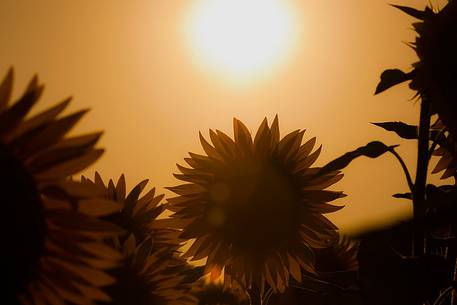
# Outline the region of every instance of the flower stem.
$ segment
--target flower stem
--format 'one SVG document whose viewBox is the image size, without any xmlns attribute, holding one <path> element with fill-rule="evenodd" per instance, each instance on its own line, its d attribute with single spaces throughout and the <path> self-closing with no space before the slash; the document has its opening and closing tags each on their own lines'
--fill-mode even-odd
<svg viewBox="0 0 457 305">
<path fill-rule="evenodd" d="M 393 154 L 396 157 L 400 164 L 403 170 L 409 187 L 411 192 L 415 191 L 414 190 L 414 185 L 412 181 L 411 176 L 407 167 L 404 161 L 400 155 L 392 148 L 392 149 L 388 151 Z"/>
<path fill-rule="evenodd" d="M 413 193 L 413 212 L 414 220 L 416 221 L 424 217 L 425 211 L 425 193 L 427 174 L 427 170 L 429 158 L 429 141 L 430 119 L 430 103 L 427 97 L 423 95 L 421 104 L 419 128 L 418 153 L 416 176 Z M 417 227 L 414 233 L 412 253 L 413 256 L 421 256 L 424 251 L 424 234 L 423 229 Z"/>
</svg>

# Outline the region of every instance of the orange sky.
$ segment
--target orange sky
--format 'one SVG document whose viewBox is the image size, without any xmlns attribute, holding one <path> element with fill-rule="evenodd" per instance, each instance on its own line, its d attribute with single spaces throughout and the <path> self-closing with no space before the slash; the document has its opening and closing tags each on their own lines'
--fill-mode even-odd
<svg viewBox="0 0 457 305">
<path fill-rule="evenodd" d="M 381 140 L 388 144 L 401 144 L 399 150 L 410 167 L 414 167 L 415 143 L 403 141 L 373 126 L 369 122 L 401 120 L 411 123 L 417 122 L 419 104 L 408 100 L 414 95 L 405 84 L 376 97 L 372 93 L 384 68 L 397 67 L 407 70 L 416 57 L 401 41 L 410 41 L 415 37 L 410 25 L 412 19 L 389 6 L 385 0 L 355 0 L 337 1 L 301 0 L 289 1 L 300 19 L 301 33 L 299 43 L 284 64 L 258 79 L 242 86 L 230 83 L 194 59 L 183 35 L 184 20 L 189 13 L 192 1 L 172 0 L 87 0 L 73 1 L 51 0 L 1 0 L 0 5 L 0 72 L 3 76 L 11 64 L 15 67 L 17 79 L 16 94 L 22 90 L 30 77 L 36 72 L 47 86 L 41 103 L 35 110 L 40 110 L 70 95 L 75 96 L 70 110 L 88 107 L 93 109 L 76 128 L 76 133 L 102 129 L 106 131 L 100 145 L 108 149 L 102 159 L 84 173 L 92 177 L 95 170 L 99 170 L 104 178 L 117 178 L 123 172 L 131 185 L 145 178 L 160 189 L 178 183 L 171 174 L 189 151 L 200 152 L 198 130 L 206 135 L 208 128 L 218 128 L 232 135 L 232 116 L 239 117 L 254 133 L 264 116 L 272 120 L 275 114 L 279 115 L 282 134 L 298 129 L 308 129 L 304 139 L 316 136 L 323 149 L 318 166 L 373 139 Z M 351 231 L 376 221 L 389 221 L 410 211 L 408 202 L 392 199 L 390 194 L 408 191 L 400 167 L 392 156 L 387 155 L 377 160 L 361 159 L 354 162 L 345 172 L 345 178 L 334 188 L 346 191 L 349 196 L 339 201 L 345 208 L 330 217 L 343 229 Z M 424 0 L 404 0 L 398 3 L 422 8 L 429 2 Z"/>
</svg>

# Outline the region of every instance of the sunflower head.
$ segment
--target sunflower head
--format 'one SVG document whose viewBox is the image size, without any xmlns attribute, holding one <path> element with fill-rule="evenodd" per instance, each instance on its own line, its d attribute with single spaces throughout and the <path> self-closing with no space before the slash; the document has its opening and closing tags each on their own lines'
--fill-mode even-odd
<svg viewBox="0 0 457 305">
<path fill-rule="evenodd" d="M 433 129 L 440 130 L 441 137 L 437 142 L 439 147 L 433 151 L 433 155 L 440 158 L 437 163 L 432 172 L 433 174 L 443 172 L 441 178 L 441 179 L 445 179 L 451 177 L 457 177 L 457 143 L 452 135 L 448 132 L 444 132 L 445 128 L 441 121 L 437 120 L 431 127 Z"/>
<path fill-rule="evenodd" d="M 7 216 L 3 220 L 6 236 L 4 243 L 9 248 L 3 261 L 5 263 L 3 269 L 11 280 L 7 283 L 13 287 L 8 287 L 7 291 L 14 291 L 15 294 L 25 290 L 27 284 L 37 276 L 39 261 L 40 257 L 43 255 L 46 235 L 46 225 L 43 205 L 33 177 L 25 170 L 20 162 L 8 151 L 7 147 L 0 144 L 0 166 L 2 170 L 0 174 L 0 184 L 2 188 L 3 213 Z M 20 203 L 21 209 L 17 208 Z"/>
<path fill-rule="evenodd" d="M 334 241 L 328 248 L 322 249 L 317 250 L 316 257 L 316 270 L 320 273 L 333 272 L 358 271 L 358 259 L 357 261 L 358 243 L 352 240 L 347 236 L 341 235 L 339 239 Z"/>
<path fill-rule="evenodd" d="M 122 246 L 122 251 L 125 257 L 125 261 L 122 267 L 115 270 L 114 274 L 117 280 L 115 284 L 107 289 L 113 300 L 110 304 L 117 305 L 133 304 L 142 305 L 196 305 L 198 300 L 190 294 L 190 285 L 184 282 L 184 269 L 176 269 L 175 260 L 170 261 L 170 257 L 165 249 L 158 251 L 154 249 L 154 241 L 150 238 L 146 238 L 138 246 L 132 233 L 126 240 Z"/>
<path fill-rule="evenodd" d="M 67 137 L 67 133 L 82 117 L 88 111 L 81 111 L 65 116 L 59 116 L 69 103 L 69 98 L 55 106 L 33 116 L 27 116 L 31 109 L 37 102 L 43 90 L 36 77 L 32 79 L 24 93 L 15 103 L 10 104 L 13 82 L 13 71 L 11 69 L 0 86 L 0 163 L 2 170 L 0 177 L 0 184 L 4 205 L 6 244 L 10 248 L 3 260 L 6 264 L 2 270 L 6 272 L 5 278 L 10 280 L 7 287 L 8 294 L 4 296 L 7 302 L 27 304 L 90 304 L 99 300 L 109 300 L 109 297 L 99 288 L 112 283 L 113 279 L 101 270 L 116 266 L 121 258 L 121 254 L 100 243 L 103 239 L 120 235 L 122 230 L 115 225 L 99 220 L 98 216 L 106 216 L 120 208 L 115 202 L 98 200 L 95 190 L 70 179 L 70 176 L 77 173 L 93 163 L 101 156 L 103 150 L 93 148 L 101 136 L 101 132 L 80 136 Z"/>
<path fill-rule="evenodd" d="M 184 255 L 195 260 L 207 257 L 206 265 L 208 270 L 225 270 L 224 274 L 225 282 L 238 281 L 245 288 L 253 287 L 264 288 L 265 282 L 275 290 L 283 291 L 288 284 L 290 274 L 299 280 L 303 269 L 313 272 L 314 258 L 313 248 L 324 248 L 337 236 L 336 227 L 321 214 L 337 211 L 341 208 L 327 203 L 343 196 L 342 192 L 324 190 L 342 178 L 341 174 L 335 172 L 324 175 L 318 175 L 318 168 L 311 167 L 321 151 L 320 147 L 312 153 L 315 142 L 315 137 L 302 145 L 303 131 L 297 130 L 280 139 L 278 120 L 277 116 L 271 126 L 264 119 L 253 139 L 247 128 L 238 120 L 234 118 L 234 140 L 220 131 L 210 131 L 211 145 L 200 135 L 200 140 L 206 155 L 190 154 L 190 158 L 185 159 L 190 168 L 177 165 L 182 174 L 174 175 L 179 179 L 190 183 L 168 188 L 180 196 L 169 199 L 170 209 L 175 212 L 172 216 L 183 231 L 181 237 L 196 240 Z"/>
<path fill-rule="evenodd" d="M 398 70 L 386 70 L 381 77 L 381 82 L 378 86 L 377 93 L 401 82 L 411 80 L 410 88 L 417 91 L 420 96 L 429 100 L 431 104 L 431 114 L 437 113 L 444 124 L 453 136 L 457 138 L 457 90 L 457 5 L 456 1 L 449 1 L 441 10 L 435 11 L 431 7 L 426 7 L 423 11 L 408 7 L 400 6 L 394 6 L 396 7 L 419 20 L 419 21 L 413 24 L 417 34 L 416 40 L 411 45 L 417 53 L 419 61 L 413 64 L 413 71 L 406 74 Z"/>
<path fill-rule="evenodd" d="M 134 186 L 130 192 L 126 192 L 126 183 L 124 175 L 120 176 L 116 183 L 111 179 L 106 185 L 97 171 L 93 181 L 82 176 L 82 183 L 96 187 L 105 199 L 114 201 L 120 204 L 122 208 L 118 211 L 108 216 L 106 219 L 120 226 L 130 234 L 134 234 L 136 240 L 139 244 L 145 239 L 149 237 L 153 240 L 155 249 L 167 248 L 172 252 L 177 250 L 181 244 L 179 237 L 179 231 L 170 227 L 168 219 L 157 219 L 166 208 L 166 204 L 161 202 L 164 196 L 163 194 L 157 195 L 155 187 L 151 189 L 144 194 L 142 194 L 147 185 L 148 180 L 144 180 Z M 122 243 L 128 235 L 122 240 Z"/>
<path fill-rule="evenodd" d="M 415 76 L 412 81 L 410 87 L 427 96 L 431 100 L 433 113 L 438 113 L 443 122 L 450 130 L 453 135 L 457 136 L 457 97 L 457 3 L 451 0 L 442 10 L 435 12 L 429 8 L 424 9 L 422 21 L 414 25 L 418 35 L 414 44 L 419 60 L 415 65 Z"/>
</svg>

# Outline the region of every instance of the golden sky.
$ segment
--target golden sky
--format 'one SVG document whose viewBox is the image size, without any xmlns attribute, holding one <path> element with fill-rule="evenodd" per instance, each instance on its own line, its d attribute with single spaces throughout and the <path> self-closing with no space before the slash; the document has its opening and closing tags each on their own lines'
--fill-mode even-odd
<svg viewBox="0 0 457 305">
<path fill-rule="evenodd" d="M 146 178 L 160 189 L 180 183 L 172 176 L 177 162 L 183 164 L 188 151 L 200 152 L 198 130 L 206 136 L 209 128 L 219 129 L 232 135 L 232 117 L 240 118 L 253 133 L 265 116 L 272 120 L 278 113 L 282 135 L 296 129 L 307 129 L 305 140 L 315 136 L 324 149 L 316 165 L 322 165 L 333 158 L 373 140 L 381 140 L 388 144 L 401 144 L 399 150 L 412 170 L 415 157 L 415 142 L 402 141 L 368 122 L 401 120 L 410 123 L 417 122 L 419 104 L 409 100 L 414 94 L 405 84 L 378 96 L 372 96 L 380 74 L 386 68 L 396 67 L 407 70 L 415 59 L 415 53 L 403 43 L 415 37 L 410 25 L 412 18 L 389 6 L 385 0 L 349 0 L 343 1 L 297 0 L 286 1 L 297 21 L 297 42 L 280 64 L 271 67 L 248 81 L 234 82 L 195 57 L 186 35 L 186 22 L 197 0 L 85 0 L 73 1 L 51 0 L 0 0 L 0 72 L 3 76 L 10 66 L 14 66 L 17 80 L 15 91 L 18 95 L 35 72 L 46 85 L 45 93 L 35 112 L 51 105 L 70 95 L 74 97 L 70 110 L 91 107 L 91 111 L 76 128 L 76 132 L 106 130 L 100 144 L 108 150 L 101 160 L 84 173 L 92 177 L 95 170 L 100 171 L 103 179 L 116 178 L 124 172 L 130 185 Z M 399 165 L 392 156 L 386 155 L 376 160 L 366 159 L 355 160 L 345 171 L 345 177 L 334 189 L 344 190 L 349 196 L 338 201 L 347 207 L 329 217 L 344 230 L 352 231 L 377 221 L 390 221 L 410 212 L 409 203 L 391 198 L 392 193 L 407 192 L 407 187 Z M 402 0 L 399 4 L 422 8 L 429 2 L 425 0 Z"/>
</svg>

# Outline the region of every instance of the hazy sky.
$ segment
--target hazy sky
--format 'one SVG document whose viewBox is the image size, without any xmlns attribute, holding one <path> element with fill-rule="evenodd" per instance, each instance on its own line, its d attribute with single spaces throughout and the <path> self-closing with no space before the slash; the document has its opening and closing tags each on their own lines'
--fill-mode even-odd
<svg viewBox="0 0 457 305">
<path fill-rule="evenodd" d="M 404 85 L 377 96 L 372 96 L 380 74 L 385 68 L 398 67 L 407 70 L 415 59 L 415 53 L 403 43 L 415 37 L 410 25 L 413 20 L 387 4 L 386 0 L 354 0 L 338 1 L 304 0 L 287 1 L 297 15 L 300 32 L 298 43 L 283 63 L 264 73 L 260 77 L 241 84 L 230 82 L 221 74 L 195 59 L 185 37 L 185 21 L 196 1 L 172 0 L 81 0 L 77 1 L 49 0 L 0 0 L 0 72 L 2 77 L 11 65 L 15 67 L 17 79 L 15 92 L 17 96 L 35 72 L 46 85 L 45 94 L 35 111 L 51 105 L 70 95 L 74 97 L 70 110 L 91 107 L 91 111 L 76 128 L 75 132 L 106 130 L 100 144 L 108 150 L 100 161 L 84 173 L 92 177 L 95 170 L 100 171 L 103 178 L 116 178 L 124 172 L 129 185 L 146 178 L 159 189 L 179 183 L 172 175 L 189 151 L 200 152 L 198 130 L 206 136 L 209 128 L 220 129 L 232 135 L 232 117 L 240 118 L 254 133 L 264 116 L 272 120 L 278 113 L 282 135 L 296 129 L 307 129 L 305 140 L 315 136 L 324 149 L 317 163 L 322 165 L 329 160 L 372 140 L 381 140 L 388 144 L 401 144 L 399 151 L 413 169 L 415 156 L 415 142 L 402 141 L 368 122 L 401 120 L 411 123 L 417 122 L 419 104 L 409 100 L 414 94 Z M 331 217 L 342 229 L 355 230 L 374 221 L 389 221 L 410 211 L 408 202 L 391 198 L 391 194 L 408 190 L 400 167 L 391 155 L 376 159 L 360 159 L 351 164 L 345 172 L 345 178 L 333 188 L 347 192 L 349 196 L 339 201 L 345 208 Z M 422 8 L 429 2 L 425 0 L 402 0 L 399 4 Z"/>
</svg>

